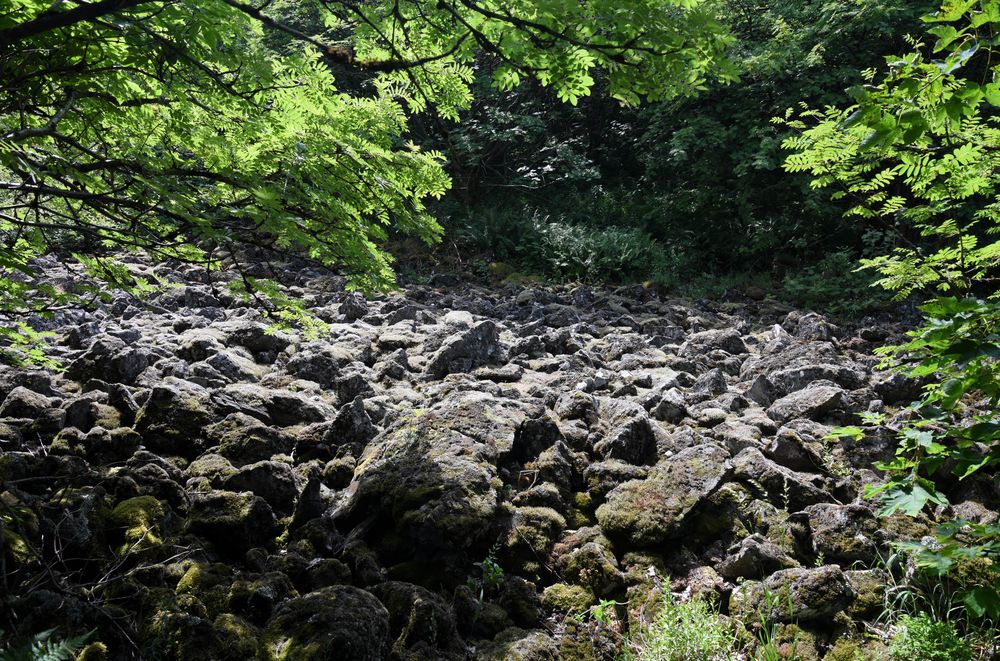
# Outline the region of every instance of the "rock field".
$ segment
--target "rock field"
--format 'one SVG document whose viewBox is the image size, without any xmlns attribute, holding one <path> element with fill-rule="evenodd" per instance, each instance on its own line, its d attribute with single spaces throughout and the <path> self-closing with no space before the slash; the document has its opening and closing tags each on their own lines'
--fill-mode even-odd
<svg viewBox="0 0 1000 661">
<path fill-rule="evenodd" d="M 667 588 L 682 598 L 706 594 L 751 628 L 770 594 L 785 594 L 791 607 L 771 615 L 795 628 L 800 657 L 821 659 L 836 640 L 860 638 L 861 626 L 881 609 L 885 578 L 877 561 L 892 539 L 920 536 L 921 525 L 907 519 L 878 520 L 861 486 L 879 479 L 871 464 L 893 456 L 891 434 L 834 442 L 824 440 L 832 425 L 854 422 L 856 412 L 883 410 L 913 398 L 916 384 L 874 370 L 873 348 L 900 330 L 888 322 L 840 328 L 821 316 L 750 299 L 711 303 L 661 299 L 650 290 L 502 286 L 491 289 L 441 278 L 372 300 L 344 291 L 342 279 L 296 267 L 288 293 L 303 298 L 330 329 L 318 340 L 273 329 L 257 309 L 210 285 L 204 270 L 150 265 L 134 258 L 129 267 L 176 283 L 141 304 L 121 295 L 93 312 L 63 311 L 50 325 L 65 372 L 0 368 L 0 509 L 3 513 L 8 616 L 0 627 L 29 633 L 59 625 L 76 632 L 95 628 L 111 659 L 315 659 L 607 659 L 618 635 L 648 616 Z M 619 604 L 607 623 L 586 615 L 602 599 Z M 57 286 L 74 277 L 52 261 L 48 275 Z"/>
</svg>

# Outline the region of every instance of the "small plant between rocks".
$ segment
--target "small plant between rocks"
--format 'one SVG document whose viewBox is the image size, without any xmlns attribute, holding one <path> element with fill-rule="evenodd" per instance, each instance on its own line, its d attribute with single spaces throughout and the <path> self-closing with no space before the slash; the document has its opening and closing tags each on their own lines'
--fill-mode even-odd
<svg viewBox="0 0 1000 661">
<path fill-rule="evenodd" d="M 720 615 L 709 601 L 696 598 L 686 602 L 680 602 L 667 591 L 663 597 L 658 613 L 651 622 L 632 634 L 626 639 L 621 661 L 717 661 L 728 658 L 736 643 L 736 638 L 729 623 Z"/>
</svg>

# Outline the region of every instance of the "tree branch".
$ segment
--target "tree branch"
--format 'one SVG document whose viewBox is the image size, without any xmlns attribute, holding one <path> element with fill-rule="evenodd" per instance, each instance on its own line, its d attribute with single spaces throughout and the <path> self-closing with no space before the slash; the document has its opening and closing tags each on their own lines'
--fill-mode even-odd
<svg viewBox="0 0 1000 661">
<path fill-rule="evenodd" d="M 87 22 L 143 4 L 151 0 L 102 0 L 96 3 L 88 4 L 82 4 L 68 11 L 45 11 L 34 19 L 0 31 L 0 47 L 5 47 L 44 33 L 81 22 Z"/>
</svg>

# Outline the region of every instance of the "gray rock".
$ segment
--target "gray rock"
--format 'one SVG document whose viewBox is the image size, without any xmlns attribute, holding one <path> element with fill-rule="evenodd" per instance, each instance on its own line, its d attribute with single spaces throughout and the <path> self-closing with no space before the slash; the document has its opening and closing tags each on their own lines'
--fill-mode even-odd
<svg viewBox="0 0 1000 661">
<path fill-rule="evenodd" d="M 390 638 L 392 642 L 391 653 L 394 658 L 437 659 L 444 661 L 464 661 L 466 657 L 465 645 L 459 636 L 452 606 L 438 594 L 420 586 L 398 581 L 389 581 L 373 587 L 371 591 L 387 609 L 389 616 Z"/>
<path fill-rule="evenodd" d="M 270 458 L 276 455 L 291 453 L 295 445 L 294 438 L 276 428 L 269 427 L 258 419 L 242 413 L 232 413 L 220 421 L 205 428 L 205 434 L 211 443 L 217 446 L 217 453 L 225 457 L 239 466 Z"/>
<path fill-rule="evenodd" d="M 514 460 L 523 464 L 535 459 L 544 451 L 551 447 L 556 443 L 563 440 L 563 435 L 557 423 L 548 416 L 538 418 L 532 418 L 524 420 L 515 431 L 510 453 Z"/>
<path fill-rule="evenodd" d="M 271 389 L 260 385 L 245 383 L 235 383 L 227 386 L 211 395 L 217 409 L 223 413 L 243 413 L 259 419 L 266 423 L 271 423 L 282 427 L 325 420 L 333 415 L 332 409 L 324 403 L 311 398 L 301 393 L 285 390 Z"/>
<path fill-rule="evenodd" d="M 597 422 L 597 399 L 591 395 L 579 390 L 572 390 L 559 396 L 554 407 L 554 412 L 559 420 L 585 420 L 589 425 Z"/>
<path fill-rule="evenodd" d="M 875 560 L 883 537 L 882 524 L 871 510 L 861 505 L 841 505 L 830 503 L 819 503 L 804 509 L 808 517 L 811 541 L 814 554 L 818 557 L 847 566 L 855 562 L 870 563 Z"/>
<path fill-rule="evenodd" d="M 17 418 L 36 418 L 42 416 L 49 409 L 57 408 L 58 402 L 50 398 L 21 386 L 17 386 L 10 391 L 0 405 L 0 417 Z"/>
<path fill-rule="evenodd" d="M 359 456 L 367 444 L 377 435 L 379 430 L 373 423 L 364 405 L 364 399 L 359 396 L 341 408 L 330 426 L 324 434 L 323 441 L 332 447 L 349 447 L 353 456 Z"/>
<path fill-rule="evenodd" d="M 756 427 L 738 421 L 726 420 L 712 428 L 710 435 L 728 449 L 731 454 L 735 456 L 745 448 L 761 446 L 761 431 Z"/>
<path fill-rule="evenodd" d="M 558 661 L 562 658 L 557 642 L 544 630 L 527 630 L 511 627 L 500 632 L 492 641 L 477 648 L 476 657 L 482 661 Z"/>
<path fill-rule="evenodd" d="M 636 406 L 641 415 L 614 428 L 603 438 L 594 445 L 594 451 L 605 459 L 616 459 L 637 465 L 654 464 L 657 457 L 657 438 L 650 421 L 640 406 Z"/>
<path fill-rule="evenodd" d="M 719 574 L 728 580 L 735 580 L 739 578 L 760 578 L 780 570 L 794 567 L 798 564 L 779 547 L 759 534 L 755 534 L 743 539 L 740 543 L 729 549 L 727 556 L 716 568 Z"/>
<path fill-rule="evenodd" d="M 215 412 L 209 391 L 193 383 L 172 377 L 168 377 L 151 390 L 148 398 L 136 416 L 136 429 L 142 436 L 144 445 L 153 451 L 192 459 L 205 449 L 204 428 L 214 421 Z"/>
<path fill-rule="evenodd" d="M 761 582 L 748 580 L 737 587 L 730 599 L 730 614 L 742 617 L 762 616 L 771 621 L 786 622 L 800 621 L 807 622 L 828 622 L 838 613 L 850 606 L 855 597 L 854 591 L 840 567 L 836 565 L 827 565 L 816 568 L 792 568 L 776 572 Z M 776 601 L 772 604 L 768 603 L 769 598 Z"/>
<path fill-rule="evenodd" d="M 292 468 L 284 462 L 272 461 L 261 461 L 241 468 L 232 474 L 222 479 L 222 488 L 229 491 L 241 492 L 248 491 L 264 499 L 277 513 L 286 514 L 291 512 L 299 491 Z"/>
<path fill-rule="evenodd" d="M 497 327 L 492 321 L 484 321 L 476 324 L 467 330 L 450 336 L 428 361 L 426 372 L 436 378 L 442 378 L 448 374 L 459 372 L 468 372 L 477 367 L 499 360 L 501 352 Z"/>
<path fill-rule="evenodd" d="M 93 340 L 85 353 L 71 363 L 67 369 L 67 375 L 75 380 L 84 381 L 90 378 L 99 378 L 107 381 L 128 384 L 133 384 L 141 373 L 159 358 L 147 348 L 130 346 L 122 339 L 109 335 L 100 335 Z"/>
<path fill-rule="evenodd" d="M 675 424 L 687 417 L 689 413 L 684 396 L 677 388 L 671 388 L 661 394 L 662 395 L 652 408 L 651 413 L 655 419 L 670 423 Z"/>
<path fill-rule="evenodd" d="M 363 295 L 356 292 L 352 292 L 345 295 L 344 300 L 340 303 L 339 310 L 346 321 L 352 322 L 363 317 L 369 313 L 369 306 Z"/>
<path fill-rule="evenodd" d="M 747 448 L 741 452 L 732 460 L 733 474 L 734 478 L 744 483 L 753 490 L 764 490 L 762 496 L 774 504 L 790 511 L 796 511 L 809 505 L 836 500 L 823 488 L 828 484 L 821 476 L 789 470 L 768 459 L 757 448 Z"/>
<path fill-rule="evenodd" d="M 855 389 L 860 387 L 865 383 L 866 375 L 861 369 L 851 366 L 832 364 L 815 364 L 783 369 L 770 373 L 767 377 L 777 393 L 781 395 L 785 395 L 802 389 L 815 381 L 824 380 L 833 382 L 847 389 Z"/>
<path fill-rule="evenodd" d="M 655 466 L 648 478 L 624 483 L 608 494 L 607 501 L 597 509 L 597 519 L 603 530 L 610 536 L 617 537 L 637 546 L 648 547 L 664 543 L 681 535 L 686 516 L 700 504 L 704 502 L 723 481 L 731 469 L 727 451 L 713 445 L 708 445 L 685 450 Z"/>
<path fill-rule="evenodd" d="M 768 416 L 780 422 L 786 422 L 794 418 L 806 418 L 814 420 L 820 420 L 844 409 L 847 405 L 847 394 L 841 387 L 822 385 L 814 385 L 792 393 L 774 402 L 767 410 Z"/>
<path fill-rule="evenodd" d="M 404 421 L 369 444 L 361 458 L 343 504 L 333 514 L 346 528 L 372 517 L 391 529 L 408 554 L 441 560 L 446 554 L 460 552 L 483 541 L 488 534 L 498 503 L 497 461 L 503 452 L 509 451 L 511 442 L 516 428 L 526 415 L 520 405 L 475 392 L 446 398 L 419 417 Z"/>
<path fill-rule="evenodd" d="M 747 352 L 746 346 L 739 332 L 733 329 L 723 329 L 721 330 L 708 330 L 692 334 L 688 338 L 680 348 L 679 355 L 691 358 L 696 357 L 717 349 L 732 355 L 741 355 Z"/>
</svg>

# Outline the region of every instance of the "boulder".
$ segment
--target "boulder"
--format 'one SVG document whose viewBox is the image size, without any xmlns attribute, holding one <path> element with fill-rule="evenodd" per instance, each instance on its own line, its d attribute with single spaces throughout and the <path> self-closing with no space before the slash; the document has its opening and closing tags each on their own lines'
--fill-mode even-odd
<svg viewBox="0 0 1000 661">
<path fill-rule="evenodd" d="M 502 453 L 509 450 L 514 431 L 526 414 L 520 405 L 482 393 L 472 392 L 449 397 L 418 417 L 403 422 L 368 445 L 359 461 L 343 503 L 334 514 L 345 530 L 367 519 L 375 519 L 379 524 L 370 526 L 373 532 L 381 529 L 393 531 L 389 538 L 409 555 L 441 559 L 441 554 L 454 554 L 481 543 L 486 539 L 497 509 L 499 483 L 496 464 Z"/>
<path fill-rule="evenodd" d="M 476 324 L 467 330 L 459 332 L 447 338 L 441 346 L 430 358 L 426 367 L 426 372 L 435 378 L 442 378 L 449 374 L 459 372 L 468 372 L 477 367 L 498 361 L 502 352 L 499 340 L 499 334 L 495 323 L 491 321 L 484 321 Z"/>
<path fill-rule="evenodd" d="M 388 611 L 392 658 L 426 661 L 465 661 L 465 646 L 458 633 L 454 613 L 450 604 L 437 594 L 425 588 L 405 582 L 389 581 L 373 587 L 371 591 Z"/>
<path fill-rule="evenodd" d="M 57 408 L 57 401 L 22 386 L 17 386 L 10 391 L 0 404 L 0 417 L 32 419 L 43 416 L 48 409 Z"/>
<path fill-rule="evenodd" d="M 188 514 L 188 530 L 211 541 L 220 552 L 238 556 L 251 547 L 270 545 L 278 533 L 279 527 L 272 510 L 266 501 L 250 492 L 235 492 L 214 490 L 207 493 L 194 495 Z"/>
<path fill-rule="evenodd" d="M 777 393 L 784 395 L 803 389 L 812 383 L 821 380 L 829 381 L 848 389 L 855 389 L 861 387 L 866 382 L 866 374 L 861 368 L 850 365 L 830 364 L 822 363 L 820 364 L 810 364 L 778 370 L 766 375 L 768 379 Z"/>
<path fill-rule="evenodd" d="M 491 641 L 477 646 L 476 657 L 479 661 L 559 661 L 562 657 L 557 643 L 545 630 L 526 630 L 512 627 L 502 631 Z"/>
<path fill-rule="evenodd" d="M 719 330 L 708 330 L 691 334 L 679 349 L 679 356 L 691 358 L 701 356 L 713 350 L 721 350 L 732 355 L 739 355 L 747 353 L 747 348 L 739 332 L 734 329 L 721 329 Z"/>
<path fill-rule="evenodd" d="M 367 302 L 363 295 L 357 292 L 351 292 L 345 295 L 344 300 L 339 304 L 339 311 L 345 321 L 350 322 L 360 319 L 369 313 L 369 307 Z"/>
<path fill-rule="evenodd" d="M 236 492 L 250 492 L 262 498 L 277 512 L 287 514 L 291 512 L 296 498 L 299 492 L 293 470 L 287 463 L 266 460 L 244 466 L 222 480 L 221 488 Z"/>
<path fill-rule="evenodd" d="M 882 537 L 882 523 L 870 509 L 862 505 L 850 504 L 819 503 L 808 507 L 804 511 L 808 517 L 810 537 L 813 552 L 818 557 L 847 566 L 855 562 L 869 564 L 876 559 Z"/>
<path fill-rule="evenodd" d="M 728 550 L 727 556 L 716 568 L 719 574 L 726 579 L 733 580 L 744 578 L 760 578 L 780 570 L 795 567 L 798 563 L 775 544 L 758 534 L 754 534 L 744 539 L 739 543 Z"/>
<path fill-rule="evenodd" d="M 373 423 L 364 405 L 364 399 L 359 395 L 349 403 L 341 407 L 333 421 L 323 435 L 323 442 L 332 448 L 349 448 L 351 456 L 359 456 L 370 441 L 375 438 L 379 430 Z"/>
<path fill-rule="evenodd" d="M 141 373 L 159 358 L 147 348 L 131 346 L 120 338 L 112 335 L 100 335 L 93 340 L 86 351 L 67 367 L 67 376 L 81 382 L 91 378 L 97 378 L 110 382 L 133 384 Z"/>
<path fill-rule="evenodd" d="M 762 616 L 770 621 L 785 622 L 803 621 L 828 622 L 838 613 L 849 607 L 854 600 L 855 593 L 841 568 L 835 564 L 812 568 L 792 568 L 776 572 L 762 581 L 747 581 L 739 585 L 730 597 L 730 613 L 740 617 L 757 619 Z"/>
<path fill-rule="evenodd" d="M 837 412 L 841 412 L 847 405 L 847 394 L 841 387 L 829 385 L 813 385 L 800 390 L 796 391 L 777 400 L 767 410 L 768 416 L 777 421 L 783 423 L 795 418 L 807 418 L 813 420 L 821 420 Z"/>
<path fill-rule="evenodd" d="M 640 405 L 634 403 L 634 417 L 617 425 L 603 438 L 596 443 L 593 450 L 605 459 L 615 459 L 638 465 L 651 464 L 655 463 L 657 456 L 657 439 L 652 424 L 647 415 Z"/>
<path fill-rule="evenodd" d="M 828 482 L 819 475 L 797 472 L 787 469 L 768 459 L 757 448 L 747 448 L 741 452 L 732 460 L 733 476 L 736 480 L 743 482 L 752 490 L 763 491 L 760 495 L 776 505 L 790 511 L 795 511 L 812 504 L 836 501 L 824 488 Z"/>
<path fill-rule="evenodd" d="M 353 661 L 382 661 L 387 658 L 390 648 L 390 620 L 388 611 L 374 595 L 357 587 L 339 585 L 325 588 L 280 603 L 269 621 L 263 634 L 263 644 L 270 658 L 285 661 L 307 661 L 315 659 L 349 659 Z"/>
<path fill-rule="evenodd" d="M 657 464 L 646 479 L 627 482 L 617 487 L 608 494 L 607 501 L 597 509 L 597 518 L 600 526 L 609 536 L 621 538 L 631 544 L 642 547 L 656 546 L 682 535 L 685 517 L 700 504 L 705 501 L 724 480 L 731 469 L 727 452 L 718 446 L 706 445 L 687 449 Z"/>
<path fill-rule="evenodd" d="M 282 427 L 321 421 L 332 417 L 333 411 L 324 403 L 300 393 L 289 390 L 273 389 L 251 383 L 235 383 L 213 393 L 212 399 L 217 409 L 223 413 L 243 413 L 259 419 L 264 422 Z"/>
<path fill-rule="evenodd" d="M 258 419 L 242 413 L 232 413 L 220 421 L 206 427 L 205 433 L 211 444 L 217 446 L 216 452 L 231 461 L 236 465 L 242 465 L 272 458 L 276 455 L 291 453 L 296 444 L 294 438 L 282 430 L 266 425 Z"/>
<path fill-rule="evenodd" d="M 205 449 L 205 428 L 215 420 L 215 410 L 208 390 L 191 382 L 173 377 L 168 377 L 150 391 L 148 398 L 137 414 L 135 428 L 141 435 L 145 446 L 155 452 L 193 458 Z"/>
<path fill-rule="evenodd" d="M 651 407 L 651 413 L 654 418 L 658 420 L 674 424 L 678 423 L 689 415 L 684 395 L 676 388 L 672 387 L 662 393 Z"/>
<path fill-rule="evenodd" d="M 512 458 L 517 462 L 522 464 L 535 459 L 544 451 L 551 447 L 556 443 L 563 440 L 563 435 L 558 425 L 552 418 L 546 416 L 538 418 L 530 418 L 523 421 L 517 428 L 514 435 L 510 453 Z"/>
</svg>

